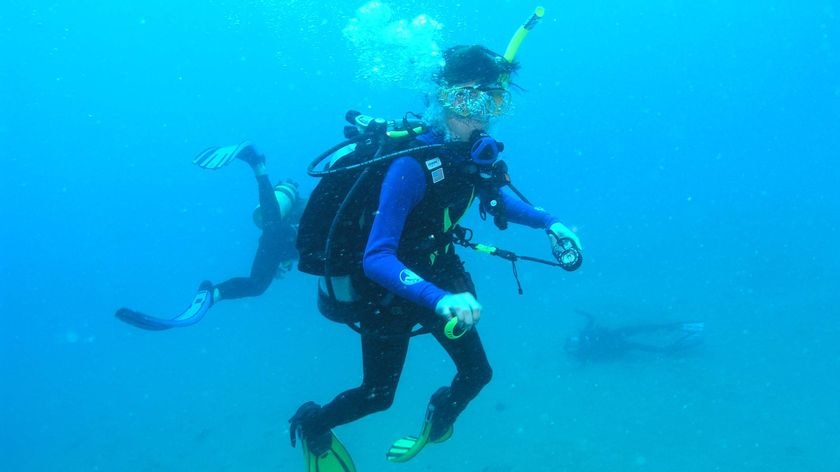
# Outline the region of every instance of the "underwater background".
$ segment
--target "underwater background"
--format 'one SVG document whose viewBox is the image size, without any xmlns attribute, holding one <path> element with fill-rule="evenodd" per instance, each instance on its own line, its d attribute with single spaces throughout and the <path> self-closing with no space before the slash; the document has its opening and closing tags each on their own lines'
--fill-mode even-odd
<svg viewBox="0 0 840 472">
<path fill-rule="evenodd" d="M 584 245 L 585 263 L 576 273 L 521 261 L 517 266 L 525 294 L 518 295 L 509 262 L 462 250 L 485 309 L 480 328 L 495 378 L 459 419 L 454 438 L 399 466 L 382 457 L 393 440 L 418 430 L 429 396 L 455 374 L 451 362 L 429 336 L 414 340 L 393 408 L 336 429 L 361 471 L 825 471 L 840 470 L 840 355 L 839 286 L 840 24 L 837 1 L 611 1 L 543 3 L 547 15 L 522 44 L 514 112 L 494 127 L 518 188 L 576 230 Z M 4 471 L 301 471 L 301 451 L 289 447 L 287 420 L 304 400 L 324 402 L 361 380 L 358 335 L 318 315 L 313 278 L 295 271 L 276 281 L 262 297 L 219 303 L 197 326 L 151 333 L 120 323 L 112 314 L 122 306 L 170 317 L 187 305 L 199 282 L 247 274 L 259 234 L 250 217 L 257 200 L 253 176 L 241 163 L 213 172 L 191 165 L 192 157 L 207 147 L 251 140 L 266 154 L 272 179 L 294 178 L 306 194 L 315 184 L 304 168 L 318 153 L 340 140 L 347 109 L 393 118 L 424 109 L 423 81 L 434 66 L 436 48 L 479 42 L 499 52 L 536 5 L 511 1 L 356 3 L 296 1 L 7 1 L 0 8 L 0 207 L 2 211 L 0 266 L 0 468 Z M 704 321 L 705 344 L 683 356 L 634 355 L 614 362 L 581 364 L 566 356 L 562 343 L 585 322 L 575 309 L 594 313 L 605 326 L 645 322 Z M 474 239 L 540 258 L 551 256 L 544 233 L 523 227 L 500 232 L 473 214 Z"/>
</svg>

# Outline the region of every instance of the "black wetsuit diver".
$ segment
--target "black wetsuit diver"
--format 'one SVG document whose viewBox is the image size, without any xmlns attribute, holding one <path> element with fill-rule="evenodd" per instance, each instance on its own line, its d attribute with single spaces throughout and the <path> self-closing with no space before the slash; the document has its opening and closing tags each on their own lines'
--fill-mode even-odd
<svg viewBox="0 0 840 472">
<path fill-rule="evenodd" d="M 182 312 L 175 317 L 163 318 L 151 316 L 123 307 L 115 313 L 117 318 L 135 326 L 149 330 L 161 330 L 192 325 L 201 320 L 213 304 L 221 300 L 258 296 L 264 293 L 274 279 L 289 270 L 297 255 L 295 244 L 298 220 L 306 202 L 298 197 L 296 183 L 287 180 L 273 187 L 266 172 L 265 159 L 248 141 L 238 145 L 208 148 L 192 161 L 204 169 L 218 169 L 237 159 L 247 163 L 252 169 L 257 180 L 260 206 L 254 211 L 254 221 L 262 231 L 249 276 L 232 278 L 216 285 L 208 281 L 202 282 L 191 304 Z"/>
<path fill-rule="evenodd" d="M 291 263 L 298 258 L 295 243 L 297 232 L 296 228 L 302 207 L 300 203 L 294 203 L 289 216 L 282 215 L 276 192 L 284 192 L 283 197 L 297 199 L 297 185 L 289 181 L 283 182 L 276 187 L 272 185 L 267 174 L 256 175 L 258 186 L 260 207 L 259 208 L 260 216 L 255 218 L 262 230 L 257 250 L 254 257 L 249 277 L 235 277 L 213 286 L 218 291 L 213 300 L 230 299 L 259 296 L 264 292 L 275 278 L 291 268 Z"/>
<path fill-rule="evenodd" d="M 672 354 L 684 351 L 701 343 L 704 326 L 704 322 L 684 322 L 634 325 L 618 328 L 608 328 L 598 325 L 593 315 L 576 309 L 576 312 L 587 318 L 587 324 L 578 334 L 567 338 L 565 344 L 565 351 L 571 356 L 581 361 L 591 361 L 614 360 L 625 356 L 632 351 Z"/>
<path fill-rule="evenodd" d="M 550 214 L 501 191 L 499 179 L 491 180 L 497 169 L 501 145 L 486 133 L 490 120 L 505 113 L 507 78 L 518 65 L 479 45 L 450 47 L 444 54 L 445 64 L 439 75 L 438 104 L 442 109 L 427 131 L 413 137 L 416 153 L 408 152 L 387 162 L 352 202 L 345 215 L 333 222 L 333 227 L 341 227 L 340 241 L 331 245 L 345 257 L 327 258 L 323 244 L 307 251 L 311 222 L 332 216 L 305 210 L 299 235 L 300 269 L 320 276 L 319 310 L 331 320 L 360 323 L 363 371 L 362 385 L 342 392 L 323 406 L 307 401 L 289 421 L 292 444 L 302 441 L 307 472 L 346 472 L 355 470 L 348 453 L 330 430 L 391 406 L 404 365 L 412 327 L 419 325 L 434 337 L 456 365 L 457 373 L 449 386 L 439 388 L 430 398 L 421 434 L 396 441 L 385 456 L 392 462 L 404 462 L 415 456 L 426 444 L 444 441 L 451 436 L 455 420 L 491 379 L 492 372 L 477 329 L 469 329 L 457 340 L 446 334 L 445 327 L 453 317 L 468 329 L 481 317 L 482 306 L 477 302 L 473 282 L 453 248 L 454 225 L 465 215 L 476 197 L 485 208 L 493 204 L 503 207 L 507 221 L 547 231 L 552 249 L 564 238 L 580 246 L 577 236 Z M 310 200 L 315 203 L 322 198 L 317 188 Z M 327 273 L 335 296 L 328 296 Z M 328 272 L 324 267 L 326 260 L 333 266 Z M 324 254 L 323 259 L 308 254 Z"/>
</svg>

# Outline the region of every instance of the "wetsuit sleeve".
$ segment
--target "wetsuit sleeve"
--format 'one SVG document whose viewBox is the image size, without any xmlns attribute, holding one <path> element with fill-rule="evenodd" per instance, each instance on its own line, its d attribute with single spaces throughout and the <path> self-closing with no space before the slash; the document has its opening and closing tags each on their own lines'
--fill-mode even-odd
<svg viewBox="0 0 840 472">
<path fill-rule="evenodd" d="M 509 221 L 534 228 L 547 229 L 554 223 L 560 220 L 542 209 L 539 209 L 527 204 L 518 198 L 503 190 L 501 194 L 507 217 Z"/>
<path fill-rule="evenodd" d="M 416 276 L 397 258 L 398 245 L 409 214 L 422 200 L 426 192 L 426 177 L 419 163 L 414 158 L 404 157 L 395 160 L 390 166 L 383 181 L 377 213 L 374 219 L 363 259 L 363 268 L 367 277 L 397 295 L 433 310 L 440 299 L 448 293 L 435 285 Z"/>
</svg>

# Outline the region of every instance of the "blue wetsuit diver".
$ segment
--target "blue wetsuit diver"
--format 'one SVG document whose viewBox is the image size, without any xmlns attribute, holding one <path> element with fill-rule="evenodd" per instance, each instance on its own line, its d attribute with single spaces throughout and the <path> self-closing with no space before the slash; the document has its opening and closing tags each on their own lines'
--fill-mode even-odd
<svg viewBox="0 0 840 472">
<path fill-rule="evenodd" d="M 704 329 L 704 322 L 682 322 L 632 325 L 618 328 L 606 328 L 597 323 L 594 316 L 581 310 L 575 311 L 587 319 L 587 323 L 579 333 L 566 339 L 565 350 L 569 355 L 582 362 L 614 360 L 626 357 L 632 351 L 666 354 L 676 354 L 697 346 L 701 343 Z"/>
<path fill-rule="evenodd" d="M 192 325 L 201 320 L 213 304 L 223 300 L 258 296 L 264 293 L 274 279 L 290 269 L 293 261 L 297 259 L 295 244 L 299 216 L 306 202 L 298 198 L 297 186 L 294 182 L 284 181 L 273 187 L 267 173 L 264 156 L 256 151 L 252 144 L 245 142 L 238 145 L 208 148 L 194 159 L 194 163 L 205 169 L 218 169 L 237 159 L 247 163 L 252 169 L 257 180 L 260 206 L 254 211 L 254 221 L 262 231 L 249 276 L 232 278 L 216 285 L 208 281 L 202 282 L 191 304 L 181 313 L 174 317 L 164 318 L 152 316 L 123 307 L 115 313 L 117 318 L 140 328 L 151 330 L 161 330 Z"/>
<path fill-rule="evenodd" d="M 509 106 L 508 79 L 519 65 L 481 46 L 456 46 L 444 52 L 445 64 L 437 75 L 438 99 L 424 115 L 431 130 L 415 138 L 416 146 L 442 144 L 441 150 L 414 154 L 410 150 L 386 164 L 377 184 L 362 193 L 369 199 L 350 221 L 364 223 L 359 237 L 343 240 L 337 246 L 345 253 L 362 252 L 347 268 L 347 275 L 330 276 L 334 297 L 330 297 L 324 276 L 319 281 L 319 309 L 332 320 L 348 316 L 360 324 L 363 370 L 361 386 L 343 392 L 323 406 L 307 401 L 290 420 L 293 446 L 299 437 L 303 445 L 307 471 L 343 472 L 355 470 L 349 455 L 330 430 L 391 406 L 404 364 L 412 330 L 418 324 L 430 332 L 454 362 L 458 370 L 450 386 L 440 388 L 432 395 L 420 436 L 408 437 L 394 443 L 386 458 L 399 463 L 414 457 L 428 442 L 442 442 L 451 436 L 455 420 L 491 379 L 492 371 L 475 325 L 483 314 L 470 276 L 454 251 L 452 232 L 458 220 L 468 211 L 476 194 L 484 205 L 491 197 L 502 203 L 507 221 L 549 231 L 552 246 L 565 237 L 580 248 L 578 237 L 553 216 L 511 196 L 483 179 L 497 161 L 497 155 L 476 155 L 476 149 L 496 144 L 486 133 L 491 120 L 504 114 Z M 301 253 L 300 270 L 324 275 L 309 265 L 304 243 L 309 207 L 302 218 L 298 246 Z M 454 316 L 467 331 L 457 340 L 444 335 L 443 325 Z"/>
</svg>

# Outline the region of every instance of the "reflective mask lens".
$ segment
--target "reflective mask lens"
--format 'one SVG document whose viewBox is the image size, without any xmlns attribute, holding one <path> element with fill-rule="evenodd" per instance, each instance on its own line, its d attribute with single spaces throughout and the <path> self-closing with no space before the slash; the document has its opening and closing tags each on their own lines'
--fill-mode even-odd
<svg viewBox="0 0 840 472">
<path fill-rule="evenodd" d="M 439 100 L 445 109 L 459 116 L 467 118 L 487 119 L 501 116 L 509 111 L 511 104 L 510 94 L 506 89 L 499 87 L 476 86 L 462 86 L 442 88 L 439 93 Z"/>
</svg>

